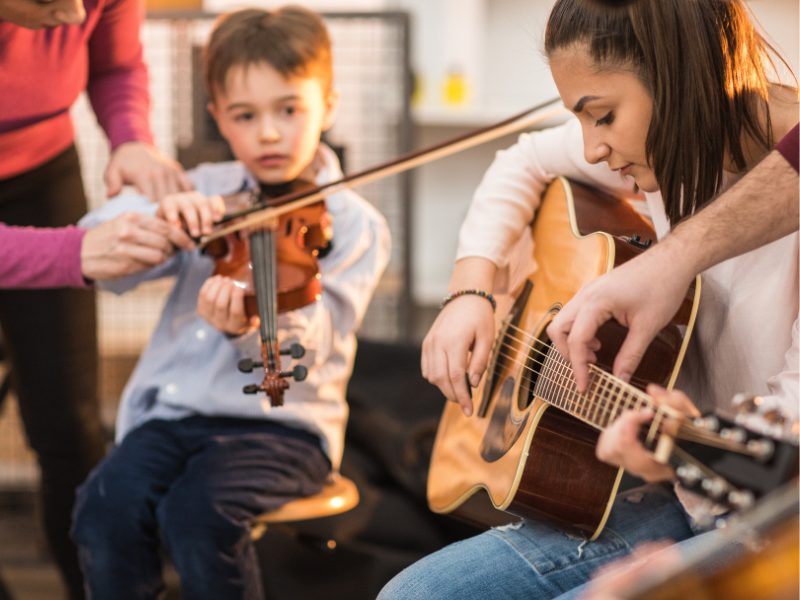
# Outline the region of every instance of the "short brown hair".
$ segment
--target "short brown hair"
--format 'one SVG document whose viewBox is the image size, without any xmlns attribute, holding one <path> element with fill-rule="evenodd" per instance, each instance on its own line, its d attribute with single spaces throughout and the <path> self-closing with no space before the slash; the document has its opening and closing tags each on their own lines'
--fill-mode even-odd
<svg viewBox="0 0 800 600">
<path fill-rule="evenodd" d="M 257 63 L 267 63 L 284 76 L 318 77 L 322 81 L 324 90 L 328 91 L 332 83 L 332 67 L 331 44 L 327 29 L 320 16 L 314 12 L 299 6 L 287 6 L 273 11 L 257 9 L 248 9 L 235 12 L 220 17 L 204 50 L 204 75 L 207 94 L 213 102 L 218 91 L 224 91 L 227 75 L 230 69 L 236 66 L 246 67 Z"/>
</svg>

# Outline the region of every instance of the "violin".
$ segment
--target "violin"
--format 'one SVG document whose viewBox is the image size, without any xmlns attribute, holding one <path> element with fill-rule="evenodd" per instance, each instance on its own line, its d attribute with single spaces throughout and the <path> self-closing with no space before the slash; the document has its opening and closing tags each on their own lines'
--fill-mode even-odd
<svg viewBox="0 0 800 600">
<path fill-rule="evenodd" d="M 226 214 L 212 233 L 200 237 L 199 244 L 216 262 L 215 273 L 229 277 L 245 290 L 245 309 L 248 317 L 258 316 L 262 349 L 262 363 L 243 358 L 237 367 L 243 372 L 251 372 L 254 367 L 264 367 L 265 376 L 262 383 L 245 386 L 244 393 L 266 392 L 273 406 L 282 406 L 284 391 L 289 387 L 287 377 L 301 382 L 307 376 L 307 368 L 298 365 L 286 373 L 281 370 L 281 354 L 297 359 L 304 355 L 306 349 L 295 343 L 281 351 L 277 338 L 277 314 L 303 307 L 320 298 L 321 286 L 318 258 L 329 246 L 332 234 L 329 216 L 325 209 L 325 196 L 388 177 L 537 124 L 564 111 L 563 105 L 541 112 L 561 99 L 555 98 L 500 122 L 319 186 L 300 181 L 274 186 L 262 186 L 260 193 L 244 192 L 225 198 Z"/>
<path fill-rule="evenodd" d="M 248 319 L 258 316 L 263 362 L 255 362 L 250 359 L 239 360 L 238 369 L 243 372 L 252 372 L 254 367 L 264 367 L 264 378 L 261 383 L 244 386 L 243 393 L 254 394 L 261 391 L 267 394 L 273 407 L 283 405 L 283 392 L 289 385 L 286 378 L 293 377 L 295 381 L 304 381 L 308 370 L 300 364 L 290 371 L 282 371 L 281 355 L 291 355 L 293 359 L 301 358 L 306 350 L 299 344 L 294 343 L 288 349 L 280 350 L 277 335 L 277 314 L 308 306 L 320 298 L 322 293 L 318 255 L 329 246 L 332 236 L 331 220 L 326 210 L 324 199 L 243 230 L 238 230 L 216 239 L 205 246 L 205 253 L 215 260 L 214 275 L 226 276 L 245 291 L 245 313 Z M 262 186 L 258 193 L 244 192 L 223 198 L 227 215 L 256 206 L 263 208 L 274 204 L 276 198 L 314 188 L 313 184 L 303 181 L 295 181 L 278 186 Z"/>
</svg>

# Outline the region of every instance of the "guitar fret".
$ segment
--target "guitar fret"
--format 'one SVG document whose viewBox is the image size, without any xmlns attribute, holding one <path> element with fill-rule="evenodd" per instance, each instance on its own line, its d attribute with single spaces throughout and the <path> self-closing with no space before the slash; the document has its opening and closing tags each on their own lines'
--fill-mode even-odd
<svg viewBox="0 0 800 600">
<path fill-rule="evenodd" d="M 601 405 L 602 400 L 604 396 L 607 392 L 607 383 L 606 379 L 601 375 L 603 374 L 598 373 L 600 376 L 600 383 L 598 387 L 599 393 L 595 395 L 594 400 L 591 404 L 591 406 L 587 414 L 587 418 L 590 422 L 594 422 L 592 418 L 593 412 L 596 420 L 596 414 L 598 409 Z"/>
<path fill-rule="evenodd" d="M 622 411 L 624 411 L 628 401 L 628 397 L 630 394 L 629 390 L 625 389 L 618 397 L 613 407 L 612 414 L 611 412 L 609 420 L 606 425 L 607 426 L 609 425 L 619 417 Z"/>
<path fill-rule="evenodd" d="M 561 397 L 560 408 L 565 411 L 569 405 L 569 386 L 571 379 L 569 375 L 568 369 L 560 355 L 557 361 L 561 386 Z"/>
</svg>

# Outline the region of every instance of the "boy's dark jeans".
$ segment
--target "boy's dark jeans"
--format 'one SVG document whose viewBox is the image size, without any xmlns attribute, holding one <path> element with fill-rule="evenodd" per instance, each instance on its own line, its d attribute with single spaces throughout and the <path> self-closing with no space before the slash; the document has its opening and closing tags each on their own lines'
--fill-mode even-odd
<svg viewBox="0 0 800 600">
<path fill-rule="evenodd" d="M 257 514 L 272 510 L 293 499 L 318 493 L 332 468 L 315 435 L 267 421 L 195 416 L 178 421 L 152 420 L 132 431 L 91 474 L 85 484 L 78 490 L 72 535 L 78 547 L 89 597 L 95 600 L 155 599 L 164 588 L 158 550 L 161 542 L 171 554 L 181 580 L 181 595 L 184 600 L 217 599 L 259 600 L 263 595 L 257 560 L 250 538 L 250 522 Z"/>
</svg>

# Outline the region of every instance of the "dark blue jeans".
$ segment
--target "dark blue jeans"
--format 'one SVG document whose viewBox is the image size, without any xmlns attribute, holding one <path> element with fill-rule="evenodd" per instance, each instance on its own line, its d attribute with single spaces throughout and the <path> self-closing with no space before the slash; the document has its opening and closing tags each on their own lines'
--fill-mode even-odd
<svg viewBox="0 0 800 600">
<path fill-rule="evenodd" d="M 318 493 L 332 468 L 315 435 L 267 421 L 195 416 L 178 421 L 152 420 L 132 431 L 93 472 L 78 491 L 72 533 L 77 544 L 89 598 L 96 600 L 155 599 L 164 588 L 158 551 L 160 542 L 169 550 L 181 579 L 181 595 L 184 600 L 236 599 L 257 600 L 264 596 L 255 551 L 250 539 L 250 522 L 256 515 L 274 509 L 291 500 Z"/>
</svg>

